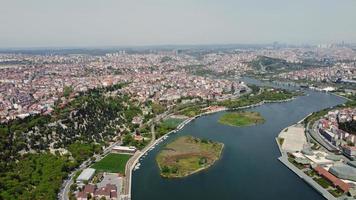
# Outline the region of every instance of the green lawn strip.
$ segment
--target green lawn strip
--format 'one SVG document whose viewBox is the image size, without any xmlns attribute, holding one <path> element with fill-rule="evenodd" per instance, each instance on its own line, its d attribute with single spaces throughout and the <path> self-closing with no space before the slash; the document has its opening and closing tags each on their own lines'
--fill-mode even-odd
<svg viewBox="0 0 356 200">
<path fill-rule="evenodd" d="M 171 128 L 175 129 L 180 123 L 184 121 L 184 119 L 173 118 L 169 118 L 165 120 L 162 122 L 162 123 L 166 126 L 170 128 Z"/>
<path fill-rule="evenodd" d="M 331 182 L 329 182 L 325 179 L 321 177 L 319 178 L 314 178 L 314 179 L 318 184 L 324 188 L 328 188 L 329 186 L 333 186 L 329 183 Z"/>
<path fill-rule="evenodd" d="M 344 194 L 342 190 L 335 188 L 337 189 L 329 189 L 328 192 L 330 193 L 335 197 L 339 197 L 343 195 Z"/>
<path fill-rule="evenodd" d="M 184 121 L 183 119 L 171 118 L 170 118 L 163 120 L 161 123 L 156 126 L 156 137 L 160 137 L 175 129 L 180 123 Z"/>
<path fill-rule="evenodd" d="M 106 156 L 101 160 L 93 164 L 91 167 L 101 172 L 105 172 L 118 173 L 124 174 L 125 172 L 125 167 L 127 162 L 131 156 L 132 155 L 123 154 L 119 154 L 111 153 Z"/>
</svg>

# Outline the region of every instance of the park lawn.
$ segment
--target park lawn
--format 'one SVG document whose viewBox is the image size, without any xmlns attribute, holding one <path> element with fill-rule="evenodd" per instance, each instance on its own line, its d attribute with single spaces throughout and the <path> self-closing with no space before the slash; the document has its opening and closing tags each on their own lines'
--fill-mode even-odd
<svg viewBox="0 0 356 200">
<path fill-rule="evenodd" d="M 180 111 L 179 114 L 184 115 L 188 117 L 193 117 L 202 113 L 203 112 L 201 108 L 202 107 L 196 106 L 191 106 L 193 107 L 188 107 Z"/>
<path fill-rule="evenodd" d="M 156 127 L 156 137 L 160 137 L 175 129 L 180 123 L 184 121 L 183 119 L 173 118 L 169 118 L 164 120 Z"/>
<path fill-rule="evenodd" d="M 184 136 L 178 138 L 172 142 L 166 145 L 164 149 L 157 154 L 156 160 L 160 169 L 161 176 L 169 178 L 175 178 L 184 177 L 192 174 L 209 167 L 217 160 L 218 160 L 221 154 L 223 148 L 223 144 L 215 142 L 208 140 L 196 138 L 189 136 Z"/>
<path fill-rule="evenodd" d="M 324 188 L 328 188 L 333 186 L 329 183 L 331 182 L 328 182 L 325 178 L 319 177 L 321 178 L 314 178 L 314 182 L 315 181 Z"/>
<path fill-rule="evenodd" d="M 119 173 L 124 174 L 125 172 L 125 167 L 128 160 L 130 159 L 131 155 L 126 154 L 122 154 L 110 153 L 101 160 L 93 164 L 91 167 L 95 169 L 100 172 L 104 172 Z"/>
<path fill-rule="evenodd" d="M 162 122 L 165 126 L 166 126 L 170 128 L 175 129 L 180 123 L 184 121 L 184 119 L 173 118 L 169 118 L 165 120 Z"/>
<path fill-rule="evenodd" d="M 262 123 L 264 123 L 265 120 L 264 119 L 258 112 L 228 112 L 221 116 L 218 121 L 219 123 L 231 126 L 238 126 L 236 127 L 244 126 L 248 126 L 257 124 Z"/>
</svg>

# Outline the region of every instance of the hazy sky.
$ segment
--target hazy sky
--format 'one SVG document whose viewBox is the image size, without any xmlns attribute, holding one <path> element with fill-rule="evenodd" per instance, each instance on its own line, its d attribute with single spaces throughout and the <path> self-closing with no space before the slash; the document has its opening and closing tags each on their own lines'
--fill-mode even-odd
<svg viewBox="0 0 356 200">
<path fill-rule="evenodd" d="M 275 41 L 299 44 L 311 43 L 346 42 L 356 42 L 356 0 L 202 0 L 0 0 L 0 48 L 11 47 L 48 47 L 101 46 L 151 45 L 174 44 L 216 44 L 239 43 L 270 43 Z"/>
</svg>

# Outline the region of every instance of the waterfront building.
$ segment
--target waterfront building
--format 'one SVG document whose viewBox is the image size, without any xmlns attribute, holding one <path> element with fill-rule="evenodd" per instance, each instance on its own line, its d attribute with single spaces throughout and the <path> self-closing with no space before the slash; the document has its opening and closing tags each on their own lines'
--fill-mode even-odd
<svg viewBox="0 0 356 200">
<path fill-rule="evenodd" d="M 129 147 L 124 146 L 120 146 L 116 145 L 118 146 L 114 146 L 112 150 L 113 151 L 119 153 L 123 153 L 134 154 L 136 151 L 137 150 L 136 147 L 131 146 Z"/>
<path fill-rule="evenodd" d="M 331 173 L 339 178 L 352 181 L 356 181 L 356 168 L 353 167 L 348 165 L 342 164 L 336 164 L 330 168 L 329 171 Z"/>
<path fill-rule="evenodd" d="M 332 174 L 319 165 L 317 165 L 312 168 L 319 174 L 319 175 L 323 177 L 329 181 L 333 184 L 333 186 L 337 187 L 343 191 L 344 192 L 348 192 L 350 189 L 350 185 L 349 185 L 343 181 L 336 177 Z"/>
<path fill-rule="evenodd" d="M 325 158 L 329 160 L 337 162 L 338 161 L 342 160 L 342 157 L 338 155 L 330 154 L 331 155 L 327 155 Z"/>
</svg>

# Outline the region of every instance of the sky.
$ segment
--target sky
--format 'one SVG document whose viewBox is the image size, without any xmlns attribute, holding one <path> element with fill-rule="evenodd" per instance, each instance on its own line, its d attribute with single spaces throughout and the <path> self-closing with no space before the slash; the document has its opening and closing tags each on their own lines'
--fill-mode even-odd
<svg viewBox="0 0 356 200">
<path fill-rule="evenodd" d="M 206 44 L 260 44 L 271 43 L 275 41 L 292 44 L 320 44 L 346 41 L 344 42 L 356 43 L 356 0 L 0 0 L 0 48 L 25 47 L 89 47 L 112 46 L 124 46 Z"/>
</svg>

